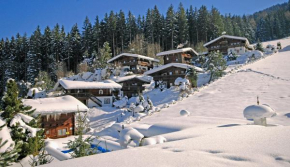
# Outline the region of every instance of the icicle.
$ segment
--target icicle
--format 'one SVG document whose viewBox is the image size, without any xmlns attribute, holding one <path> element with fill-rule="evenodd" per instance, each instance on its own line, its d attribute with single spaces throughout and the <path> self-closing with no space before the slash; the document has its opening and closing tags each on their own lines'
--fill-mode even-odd
<svg viewBox="0 0 290 167">
<path fill-rule="evenodd" d="M 54 114 L 54 121 L 56 121 L 57 114 Z"/>
</svg>

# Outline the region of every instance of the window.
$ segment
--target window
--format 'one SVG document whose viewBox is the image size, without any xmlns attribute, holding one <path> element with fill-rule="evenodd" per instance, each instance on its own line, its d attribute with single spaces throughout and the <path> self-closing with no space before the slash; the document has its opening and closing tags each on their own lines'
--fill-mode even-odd
<svg viewBox="0 0 290 167">
<path fill-rule="evenodd" d="M 57 136 L 58 135 L 59 136 L 63 136 L 68 134 L 67 131 L 67 129 L 59 129 L 58 132 Z"/>
<path fill-rule="evenodd" d="M 126 61 L 123 62 L 126 63 Z"/>
<path fill-rule="evenodd" d="M 178 62 L 178 58 L 176 58 L 176 62 Z"/>
<path fill-rule="evenodd" d="M 166 57 L 166 60 L 169 60 L 169 57 Z"/>
<path fill-rule="evenodd" d="M 46 132 L 47 135 L 51 133 L 50 132 L 48 129 Z"/>
<path fill-rule="evenodd" d="M 184 71 L 181 71 L 181 74 L 184 74 Z"/>
<path fill-rule="evenodd" d="M 175 74 L 178 74 L 180 72 L 177 70 L 176 69 Z"/>
<path fill-rule="evenodd" d="M 104 104 L 110 104 L 110 98 L 104 98 Z"/>
<path fill-rule="evenodd" d="M 99 94 L 102 95 L 103 95 L 103 90 L 99 90 Z"/>
<path fill-rule="evenodd" d="M 170 83 L 170 86 L 173 86 L 173 83 Z"/>
<path fill-rule="evenodd" d="M 170 72 L 169 71 L 169 75 L 172 75 L 174 73 Z"/>
<path fill-rule="evenodd" d="M 162 73 L 161 76 L 166 76 L 168 74 L 166 73 Z"/>
</svg>

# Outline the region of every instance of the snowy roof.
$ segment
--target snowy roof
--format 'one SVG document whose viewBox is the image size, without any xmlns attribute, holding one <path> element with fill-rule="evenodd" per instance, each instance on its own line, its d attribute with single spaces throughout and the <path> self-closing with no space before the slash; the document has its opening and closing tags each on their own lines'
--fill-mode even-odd
<svg viewBox="0 0 290 167">
<path fill-rule="evenodd" d="M 150 83 L 150 78 L 149 80 L 148 76 L 141 75 L 137 76 L 139 75 L 130 75 L 128 76 L 120 77 L 116 79 L 117 84 L 118 83 L 130 80 L 135 78 L 142 81 L 149 83 Z"/>
<path fill-rule="evenodd" d="M 106 80 L 101 82 L 97 82 L 93 81 L 94 82 L 83 81 L 79 81 L 63 80 L 59 80 L 59 83 L 66 89 L 118 89 L 122 88 L 122 86 L 115 82 L 110 80 Z"/>
<path fill-rule="evenodd" d="M 158 53 L 157 52 L 157 56 L 161 56 L 177 53 L 191 51 L 196 55 L 198 55 L 198 54 L 194 49 L 190 48 L 183 48 L 181 49 L 171 50 Z"/>
<path fill-rule="evenodd" d="M 246 41 L 246 44 L 249 45 L 249 43 L 248 39 L 244 37 L 240 37 L 227 35 L 223 35 L 219 37 L 203 45 L 205 47 L 219 40 L 219 39 L 226 38 L 235 39 L 242 40 Z"/>
<path fill-rule="evenodd" d="M 30 106 L 37 111 L 34 112 L 34 114 L 40 114 L 44 115 L 48 114 L 65 113 L 69 113 L 81 111 L 80 112 L 88 111 L 88 110 L 87 106 L 75 98 L 69 95 L 66 96 L 49 98 L 33 99 L 23 99 L 23 101 L 24 105 L 29 106 Z"/>
<path fill-rule="evenodd" d="M 123 56 L 134 57 L 141 58 L 139 59 L 144 59 L 156 62 L 160 62 L 158 61 L 160 60 L 156 59 L 150 57 L 137 54 L 127 53 L 123 53 L 121 54 L 120 54 L 107 61 L 107 63 L 110 63 L 119 58 Z"/>
<path fill-rule="evenodd" d="M 248 119 L 263 118 L 268 117 L 272 117 L 275 113 L 275 112 L 272 108 L 265 104 L 261 105 L 252 105 L 245 108 L 243 112 L 244 113 L 244 117 Z"/>
<path fill-rule="evenodd" d="M 194 68 L 195 70 L 199 72 L 203 72 L 203 70 L 201 68 L 193 66 L 194 65 L 190 65 L 181 63 L 170 63 L 162 66 L 160 66 L 156 68 L 152 68 L 154 69 L 145 72 L 144 74 L 147 75 L 157 72 L 170 67 L 177 67 L 186 69 L 190 68 Z"/>
</svg>

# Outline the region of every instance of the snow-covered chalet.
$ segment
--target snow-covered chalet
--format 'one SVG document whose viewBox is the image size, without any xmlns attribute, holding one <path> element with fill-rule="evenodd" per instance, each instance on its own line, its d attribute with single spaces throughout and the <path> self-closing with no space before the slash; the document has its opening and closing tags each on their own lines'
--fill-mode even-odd
<svg viewBox="0 0 290 167">
<path fill-rule="evenodd" d="M 221 52 L 223 55 L 234 54 L 243 54 L 249 50 L 253 50 L 253 48 L 250 44 L 247 38 L 243 37 L 232 36 L 228 35 L 223 35 L 219 37 L 213 40 L 212 40 L 205 44 L 204 45 L 208 50 L 208 52 L 213 52 L 213 51 L 217 52 L 217 51 Z"/>
<path fill-rule="evenodd" d="M 58 89 L 62 90 L 65 95 L 69 95 L 73 96 L 85 104 L 89 107 L 100 106 L 112 105 L 114 100 L 114 97 L 118 96 L 119 92 L 122 87 L 121 85 L 111 80 L 106 80 L 98 82 L 96 81 L 77 81 L 69 80 L 61 79 L 63 80 L 59 80 L 56 86 Z"/>
<path fill-rule="evenodd" d="M 151 80 L 151 77 L 146 76 L 142 75 L 128 75 L 130 76 L 118 77 L 115 81 L 121 85 L 122 85 L 121 93 L 119 93 L 123 96 L 127 96 L 129 98 L 138 96 L 139 93 L 142 93 L 145 88 L 144 84 L 150 84 Z"/>
<path fill-rule="evenodd" d="M 67 96 L 48 98 L 27 99 L 23 99 L 23 104 L 27 106 L 31 106 L 35 110 L 34 115 L 36 116 L 40 115 L 41 119 L 41 126 L 45 131 L 45 138 L 51 138 L 53 139 L 65 137 L 75 134 L 75 114 L 78 112 L 87 112 L 88 110 L 87 106 L 82 103 L 74 97 L 68 95 Z"/>
<path fill-rule="evenodd" d="M 114 66 L 119 66 L 123 68 L 127 68 L 128 71 L 132 71 L 135 74 L 142 74 L 146 71 L 150 70 L 151 69 L 159 63 L 159 60 L 150 57 L 137 54 L 127 53 L 124 53 L 120 54 L 107 61 L 107 63 L 110 63 L 116 65 Z"/>
</svg>

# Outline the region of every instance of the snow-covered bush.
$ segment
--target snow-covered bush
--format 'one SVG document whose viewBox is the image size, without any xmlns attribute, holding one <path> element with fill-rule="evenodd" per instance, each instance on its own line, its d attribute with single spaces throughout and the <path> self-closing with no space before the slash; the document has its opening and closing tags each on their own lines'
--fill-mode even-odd
<svg viewBox="0 0 290 167">
<path fill-rule="evenodd" d="M 143 138 L 140 144 L 140 146 L 144 146 L 151 145 L 160 144 L 166 142 L 166 138 L 165 138 L 162 136 L 153 136 L 155 137 Z"/>
<path fill-rule="evenodd" d="M 137 145 L 135 146 L 139 146 L 142 139 L 143 137 L 144 139 L 144 135 L 140 133 L 140 132 L 133 128 L 127 128 L 123 129 L 120 133 L 120 135 L 119 142 L 122 147 L 127 148 L 127 147 L 130 143 L 132 141 Z"/>
<path fill-rule="evenodd" d="M 114 106 L 118 108 L 122 108 L 126 107 L 126 106 L 128 102 L 128 97 L 126 96 L 124 97 L 120 100 L 117 101 L 113 103 Z"/>
<path fill-rule="evenodd" d="M 222 54 L 218 52 L 212 52 L 208 55 L 208 59 L 203 66 L 207 71 L 210 71 L 210 77 L 209 82 L 213 79 L 217 78 L 222 76 L 223 72 L 226 68 L 226 60 L 224 59 Z"/>
<path fill-rule="evenodd" d="M 35 87 L 37 88 L 33 88 L 29 89 L 28 94 L 27 92 L 27 97 L 30 98 L 36 99 L 37 98 L 45 98 L 46 96 L 46 91 L 44 91 L 39 87 Z"/>
<path fill-rule="evenodd" d="M 168 103 L 164 103 L 166 104 L 163 104 L 162 108 L 168 108 L 169 107 Z"/>
</svg>

